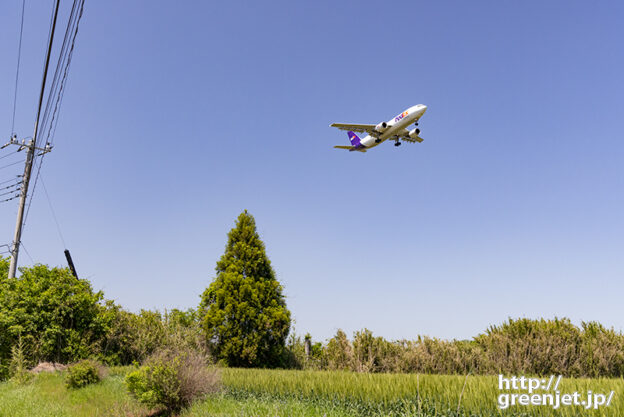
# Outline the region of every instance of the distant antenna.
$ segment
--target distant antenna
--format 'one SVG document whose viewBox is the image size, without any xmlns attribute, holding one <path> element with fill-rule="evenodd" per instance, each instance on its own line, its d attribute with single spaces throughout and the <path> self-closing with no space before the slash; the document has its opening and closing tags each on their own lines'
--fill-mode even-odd
<svg viewBox="0 0 624 417">
<path fill-rule="evenodd" d="M 64 252 L 70 269 L 75 278 L 79 279 L 74 265 L 71 256 L 70 251 L 67 249 L 66 248 Z"/>
</svg>

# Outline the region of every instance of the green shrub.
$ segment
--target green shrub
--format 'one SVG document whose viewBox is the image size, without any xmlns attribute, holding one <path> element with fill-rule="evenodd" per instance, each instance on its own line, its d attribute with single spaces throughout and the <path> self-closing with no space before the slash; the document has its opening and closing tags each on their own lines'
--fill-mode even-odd
<svg viewBox="0 0 624 417">
<path fill-rule="evenodd" d="M 89 282 L 85 280 L 77 280 L 67 268 L 53 268 L 38 264 L 31 267 L 20 269 L 21 276 L 7 279 L 8 259 L 0 257 L 0 380 L 8 377 L 13 348 L 22 338 L 24 349 L 24 357 L 29 364 L 35 364 L 41 361 L 69 363 L 92 356 L 98 353 L 105 329 L 99 317 L 103 296 L 102 292 L 94 292 Z"/>
<path fill-rule="evenodd" d="M 15 382 L 19 384 L 23 384 L 30 381 L 32 374 L 28 373 L 27 361 L 25 354 L 25 349 L 23 341 L 20 335 L 17 343 L 11 347 L 11 358 L 9 366 L 9 372 L 11 377 Z"/>
<path fill-rule="evenodd" d="M 102 366 L 93 360 L 83 360 L 70 366 L 66 378 L 66 386 L 73 389 L 80 388 L 90 384 L 96 383 L 101 380 Z"/>
<path fill-rule="evenodd" d="M 353 350 L 351 344 L 348 339 L 346 334 L 340 328 L 334 337 L 330 339 L 325 349 L 325 353 L 327 358 L 328 366 L 329 370 L 347 370 L 351 369 L 354 360 L 353 355 Z"/>
<path fill-rule="evenodd" d="M 157 349 L 165 347 L 183 347 L 207 351 L 207 343 L 200 326 L 200 322 L 195 310 L 182 311 L 175 309 L 163 313 L 156 311 L 142 310 L 137 314 L 126 311 L 120 306 L 111 301 L 107 301 L 100 316 L 103 323 L 105 323 L 106 334 L 101 343 L 101 347 L 98 358 L 108 365 L 131 365 L 134 361 L 143 362 Z"/>
<path fill-rule="evenodd" d="M 219 376 L 217 368 L 209 367 L 206 356 L 194 350 L 186 349 L 179 350 L 171 349 L 164 349 L 154 353 L 141 368 L 128 374 L 125 381 L 128 390 L 138 401 L 151 407 L 160 407 L 170 412 L 175 412 L 190 405 L 194 400 L 219 389 Z"/>
</svg>

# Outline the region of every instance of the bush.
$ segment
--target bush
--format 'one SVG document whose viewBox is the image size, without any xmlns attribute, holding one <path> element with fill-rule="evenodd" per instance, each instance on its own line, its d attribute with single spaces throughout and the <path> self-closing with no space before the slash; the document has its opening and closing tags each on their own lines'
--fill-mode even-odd
<svg viewBox="0 0 624 417">
<path fill-rule="evenodd" d="M 353 350 L 351 344 L 348 339 L 346 334 L 340 328 L 334 337 L 330 339 L 325 349 L 325 353 L 327 358 L 328 366 L 329 370 L 350 370 L 353 362 Z"/>
<path fill-rule="evenodd" d="M 102 292 L 94 292 L 88 281 L 76 279 L 69 270 L 37 264 L 29 268 L 20 268 L 21 276 L 7 279 L 8 259 L 0 257 L 0 381 L 9 375 L 10 362 L 13 354 L 12 347 L 18 344 L 20 337 L 23 342 L 23 354 L 27 363 L 33 364 L 43 361 L 67 363 L 93 356 L 98 353 L 100 341 L 105 330 L 99 317 L 103 296 Z"/>
<path fill-rule="evenodd" d="M 161 407 L 170 412 L 176 412 L 188 406 L 195 400 L 207 394 L 215 392 L 219 389 L 220 384 L 218 370 L 208 366 L 208 361 L 206 356 L 194 350 L 186 349 L 165 349 L 156 352 L 148 358 L 145 365 L 139 369 L 128 374 L 125 380 L 128 391 L 140 402 L 152 407 Z"/>
<path fill-rule="evenodd" d="M 9 373 L 11 377 L 15 382 L 19 384 L 23 384 L 31 380 L 32 375 L 28 372 L 27 365 L 27 360 L 24 353 L 24 344 L 21 337 L 19 336 L 17 344 L 13 345 L 11 349 L 11 358 L 9 366 Z"/>
<path fill-rule="evenodd" d="M 324 348 L 322 342 L 313 342 L 311 337 L 308 333 L 303 339 L 295 334 L 293 331 L 288 338 L 286 348 L 283 353 L 284 357 L 282 361 L 284 367 L 290 369 L 303 369 L 320 370 L 328 368 L 324 354 Z M 309 354 L 306 354 L 306 343 L 309 343 Z"/>
<path fill-rule="evenodd" d="M 68 369 L 66 380 L 66 384 L 67 388 L 77 389 L 100 381 L 102 377 L 103 369 L 101 365 L 95 361 L 91 360 L 83 360 L 75 364 L 71 365 Z"/>
<path fill-rule="evenodd" d="M 498 326 L 492 326 L 485 332 L 470 340 L 443 340 L 421 336 L 416 340 L 389 341 L 381 337 L 376 337 L 367 329 L 355 333 L 351 342 L 341 329 L 323 346 L 319 347 L 321 360 L 317 362 L 322 369 L 362 372 L 423 373 L 432 374 L 497 374 L 502 373 L 544 375 L 561 375 L 571 377 L 624 377 L 624 334 L 613 329 L 608 329 L 596 322 L 583 322 L 579 328 L 568 319 L 536 320 L 522 318 L 509 320 Z M 292 337 L 287 347 L 290 355 L 289 365 L 300 368 L 307 367 L 300 338 Z"/>
<path fill-rule="evenodd" d="M 207 352 L 207 343 L 201 329 L 199 320 L 196 311 L 192 309 L 182 311 L 175 309 L 161 313 L 157 311 L 142 310 L 137 314 L 132 313 L 125 310 L 111 301 L 107 301 L 105 306 L 102 310 L 101 319 L 106 328 L 106 334 L 102 341 L 98 358 L 108 365 L 131 365 L 134 361 L 143 362 L 157 349 L 167 347 L 173 348 L 177 347 L 193 349 Z"/>
</svg>

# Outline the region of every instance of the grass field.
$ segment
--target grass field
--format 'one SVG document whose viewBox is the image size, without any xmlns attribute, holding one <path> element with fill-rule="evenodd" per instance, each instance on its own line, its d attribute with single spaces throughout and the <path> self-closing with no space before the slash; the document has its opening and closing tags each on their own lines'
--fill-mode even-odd
<svg viewBox="0 0 624 417">
<path fill-rule="evenodd" d="M 523 407 L 502 411 L 496 409 L 496 399 L 499 394 L 496 377 L 383 374 L 360 374 L 345 372 L 296 371 L 233 369 L 222 369 L 223 393 L 198 402 L 180 415 L 185 417 L 206 416 L 320 416 L 334 417 L 351 416 L 560 416 L 624 416 L 624 379 L 563 379 L 560 388 L 561 393 L 576 391 L 615 392 L 611 406 L 597 410 L 584 410 L 579 407 L 563 407 L 557 410 L 546 407 Z M 100 383 L 77 390 L 66 390 L 62 374 L 42 374 L 22 386 L 9 381 L 0 384 L 0 417 L 8 417 L 151 416 L 160 415 L 154 410 L 148 410 L 134 402 L 126 392 L 123 382 L 124 369 L 117 369 Z"/>
</svg>

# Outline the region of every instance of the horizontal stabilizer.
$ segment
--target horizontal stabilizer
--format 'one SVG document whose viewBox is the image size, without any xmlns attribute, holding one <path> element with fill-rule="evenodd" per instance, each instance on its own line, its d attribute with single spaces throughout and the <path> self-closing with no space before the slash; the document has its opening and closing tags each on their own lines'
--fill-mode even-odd
<svg viewBox="0 0 624 417">
<path fill-rule="evenodd" d="M 334 148 L 341 149 L 345 149 L 351 151 L 349 152 L 356 151 L 365 153 L 366 149 L 362 147 L 348 146 L 336 145 L 338 146 L 334 146 Z"/>
</svg>

